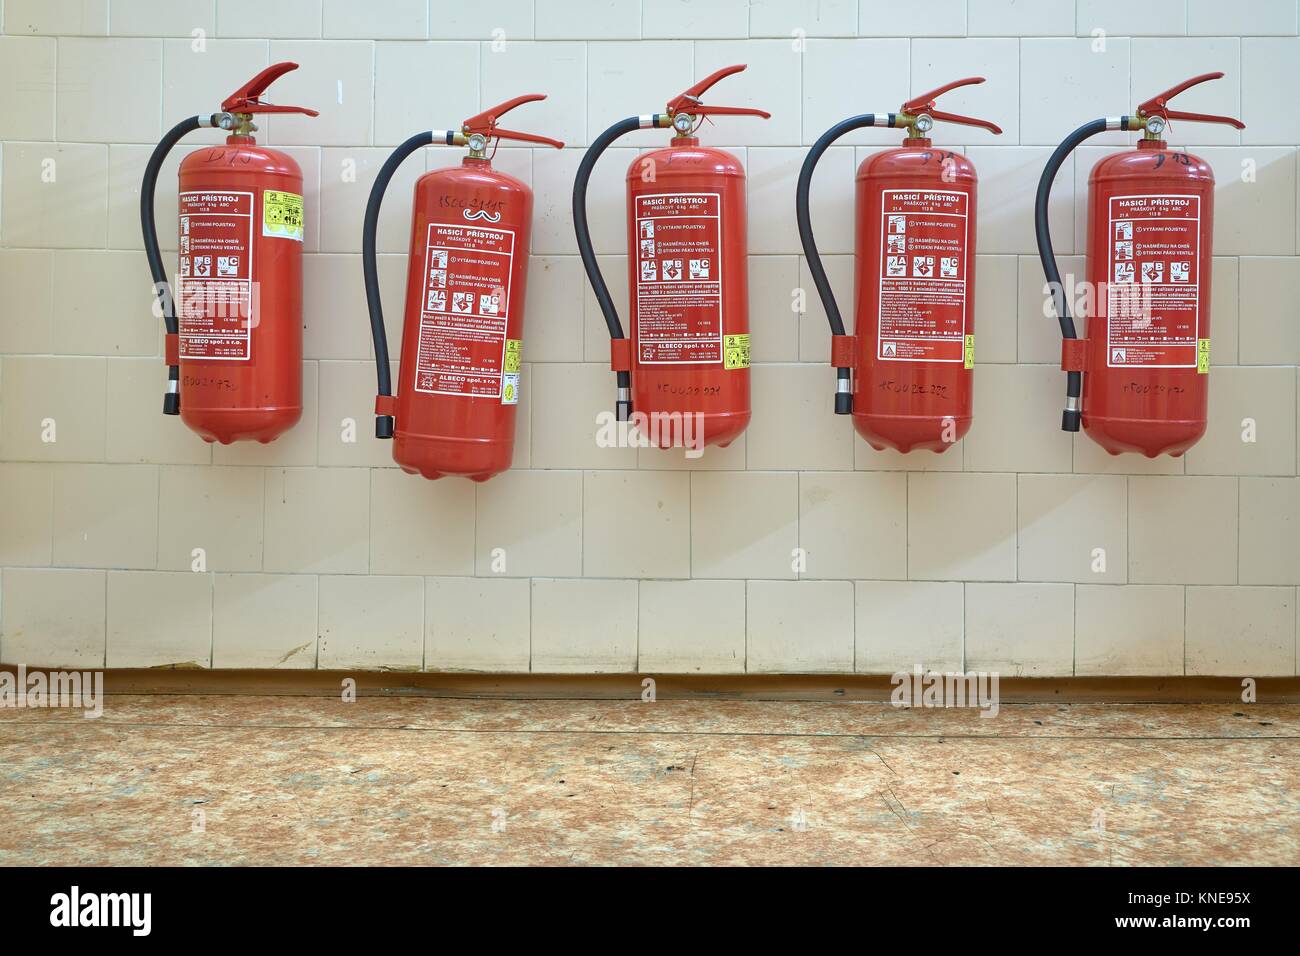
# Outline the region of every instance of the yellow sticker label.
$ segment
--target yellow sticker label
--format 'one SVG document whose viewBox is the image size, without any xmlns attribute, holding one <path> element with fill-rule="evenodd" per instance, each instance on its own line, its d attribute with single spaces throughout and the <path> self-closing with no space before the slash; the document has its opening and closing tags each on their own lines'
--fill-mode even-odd
<svg viewBox="0 0 1300 956">
<path fill-rule="evenodd" d="M 750 368 L 750 334 L 724 336 L 724 363 L 726 370 Z"/>
<path fill-rule="evenodd" d="M 1198 339 L 1197 346 L 1197 370 L 1198 374 L 1208 374 L 1210 363 L 1210 339 Z"/>
<path fill-rule="evenodd" d="M 504 358 L 504 372 L 509 373 L 518 372 L 520 369 L 522 341 L 517 339 L 507 339 Z"/>
<path fill-rule="evenodd" d="M 302 242 L 304 230 L 303 209 L 303 196 L 294 193 L 271 190 L 265 190 L 263 196 L 262 235 L 290 239 Z"/>
<path fill-rule="evenodd" d="M 964 337 L 964 369 L 973 369 L 975 358 L 975 335 L 969 334 Z"/>
</svg>

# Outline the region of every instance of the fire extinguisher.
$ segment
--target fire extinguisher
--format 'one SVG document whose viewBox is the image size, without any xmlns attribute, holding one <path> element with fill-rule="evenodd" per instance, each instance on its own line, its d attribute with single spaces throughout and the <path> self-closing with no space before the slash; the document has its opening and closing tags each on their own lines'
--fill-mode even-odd
<svg viewBox="0 0 1300 956">
<path fill-rule="evenodd" d="M 832 364 L 838 369 L 834 413 L 852 415 L 856 430 L 878 451 L 887 447 L 906 452 L 918 447 L 941 453 L 965 435 L 972 423 L 977 176 L 973 164 L 961 153 L 934 147 L 928 135 L 936 120 L 979 127 L 1000 135 L 995 123 L 935 110 L 935 98 L 956 88 L 985 82 L 981 76 L 953 82 L 905 102 L 898 113 L 865 114 L 846 119 L 823 134 L 807 155 L 797 184 L 796 215 L 803 249 L 832 331 Z M 853 336 L 848 334 L 820 258 L 810 222 L 809 191 L 815 166 L 827 148 L 846 133 L 865 127 L 906 128 L 903 146 L 876 153 L 864 160 L 856 175 L 856 322 Z"/>
<path fill-rule="evenodd" d="M 541 93 L 519 96 L 467 119 L 458 130 L 423 131 L 402 143 L 383 164 L 372 189 L 364 217 L 362 244 L 364 279 L 377 368 L 376 437 L 393 440 L 393 458 L 406 472 L 432 479 L 458 474 L 481 482 L 507 469 L 512 459 L 517 405 L 520 399 L 520 365 L 533 195 L 527 184 L 492 167 L 488 148 L 506 139 L 563 148 L 563 142 L 536 134 L 508 130 L 497 125 L 503 115 L 523 103 L 546 99 Z M 410 154 L 433 143 L 469 146 L 461 165 L 425 173 L 415 186 L 398 391 L 394 397 L 376 265 L 376 232 L 383 195 L 395 171 Z"/>
<path fill-rule="evenodd" d="M 616 421 L 644 423 L 640 436 L 659 447 L 684 447 L 699 450 L 710 443 L 725 447 L 746 429 L 750 416 L 745 170 L 730 152 L 701 146 L 695 134 L 702 120 L 714 115 L 743 115 L 770 118 L 769 112 L 751 108 L 703 105 L 701 98 L 719 80 L 747 69 L 743 64 L 716 71 L 667 103 L 666 112 L 629 117 L 605 130 L 588 149 L 575 176 L 573 214 L 578 247 L 589 280 L 606 321 L 611 339 L 611 364 L 617 383 Z M 647 128 L 673 128 L 670 145 L 636 157 L 626 174 L 631 336 L 627 338 L 593 251 L 585 201 L 589 176 L 603 151 L 624 134 Z"/>
<path fill-rule="evenodd" d="M 1062 429 L 1073 433 L 1081 428 L 1111 454 L 1135 451 L 1152 458 L 1164 452 L 1178 457 L 1199 440 L 1207 426 L 1214 176 L 1208 163 L 1184 151 L 1169 149 L 1163 137 L 1172 119 L 1223 124 L 1244 130 L 1244 123 L 1231 117 L 1170 110 L 1167 101 L 1188 88 L 1224 76 L 1220 71 L 1191 78 L 1140 104 L 1135 115 L 1096 119 L 1076 129 L 1055 150 L 1042 173 L 1035 201 L 1035 225 L 1038 250 L 1063 335 L 1062 370 L 1067 372 L 1067 393 Z M 1088 338 L 1079 338 L 1054 256 L 1048 222 L 1048 202 L 1052 183 L 1065 158 L 1087 138 L 1107 130 L 1143 131 L 1136 149 L 1102 158 L 1090 171 L 1087 240 Z"/>
<path fill-rule="evenodd" d="M 270 66 L 226 98 L 219 113 L 188 118 L 169 130 L 151 154 L 142 181 L 140 207 L 144 247 L 165 323 L 168 381 L 162 411 L 180 418 L 206 441 L 226 444 L 238 440 L 271 441 L 294 425 L 302 414 L 302 310 L 303 176 L 299 165 L 286 153 L 256 145 L 254 114 L 299 113 L 315 117 L 315 110 L 260 101 L 270 83 L 299 65 L 285 62 Z M 208 126 L 229 132 L 225 144 L 197 149 L 182 161 L 179 172 L 179 272 L 174 294 L 168 283 L 156 234 L 154 204 L 157 178 L 169 151 L 188 133 Z"/>
</svg>

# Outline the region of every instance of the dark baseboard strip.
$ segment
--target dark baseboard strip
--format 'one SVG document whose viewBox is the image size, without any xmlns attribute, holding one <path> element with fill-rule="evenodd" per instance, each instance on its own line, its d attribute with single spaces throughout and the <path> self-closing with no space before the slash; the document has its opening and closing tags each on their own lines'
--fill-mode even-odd
<svg viewBox="0 0 1300 956">
<path fill-rule="evenodd" d="M 183 694 L 206 695 L 339 696 L 345 680 L 352 679 L 358 696 L 399 696 L 468 698 L 634 700 L 648 692 L 643 682 L 652 678 L 656 699 L 727 700 L 888 701 L 894 688 L 890 675 L 498 674 L 370 671 L 285 670 L 109 669 L 104 672 L 107 694 Z M 1043 678 L 1001 677 L 999 689 L 1001 703 L 1066 702 L 1137 702 L 1242 703 L 1243 677 L 1165 677 L 1075 677 Z M 1300 703 L 1300 677 L 1259 677 L 1254 691 L 1259 702 Z M 0 670 L 14 672 L 16 666 L 0 664 Z M 28 667 L 28 674 L 45 668 Z"/>
</svg>

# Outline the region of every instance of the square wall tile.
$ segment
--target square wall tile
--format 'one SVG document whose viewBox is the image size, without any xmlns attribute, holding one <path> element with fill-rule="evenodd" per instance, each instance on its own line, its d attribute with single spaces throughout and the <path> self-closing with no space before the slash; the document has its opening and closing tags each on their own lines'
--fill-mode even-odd
<svg viewBox="0 0 1300 956">
<path fill-rule="evenodd" d="M 0 456 L 5 460 L 54 461 L 96 461 L 105 456 L 105 414 L 106 360 L 101 358 L 11 357 L 0 360 Z"/>
<path fill-rule="evenodd" d="M 396 145 L 424 129 L 445 129 L 495 103 L 479 101 L 479 67 L 480 45 L 472 42 L 383 42 L 375 44 L 375 121 L 374 140 L 376 144 Z M 432 82 L 435 69 L 439 88 L 438 96 L 430 96 L 426 82 L 411 82 L 416 77 Z M 366 11 L 365 5 L 355 5 L 358 11 Z M 451 152 L 444 150 L 444 158 L 450 159 Z M 419 158 L 413 157 L 410 162 L 417 163 Z"/>
<path fill-rule="evenodd" d="M 58 44 L 56 135 L 60 141 L 87 143 L 133 142 L 156 143 L 161 136 L 162 74 L 162 40 L 150 39 L 59 37 Z M 228 90 L 213 95 L 228 96 Z"/>
<path fill-rule="evenodd" d="M 262 39 L 207 39 L 198 48 L 187 29 L 180 35 L 184 38 L 164 40 L 162 44 L 162 114 L 168 128 L 182 117 L 213 112 L 241 80 L 235 77 L 251 78 L 268 66 L 268 43 Z M 262 126 L 260 117 L 256 122 Z"/>
<path fill-rule="evenodd" d="M 1034 233 L 1034 188 L 1052 151 L 1052 146 L 979 145 L 966 148 L 966 157 L 977 167 L 979 178 L 978 214 L 976 227 L 977 247 L 981 254 L 1035 254 L 1037 248 Z M 1054 249 L 1058 255 L 1073 252 L 1073 173 L 1075 158 L 1068 158 L 1062 165 L 1050 194 L 1048 210 L 1049 227 Z"/>
<path fill-rule="evenodd" d="M 691 575 L 690 531 L 691 521 L 690 474 L 683 471 L 636 471 L 632 472 L 585 472 L 583 483 L 583 570 L 587 577 L 685 578 Z"/>
<path fill-rule="evenodd" d="M 1174 37 L 1135 38 L 1131 41 L 1132 63 L 1131 85 L 1134 101 L 1141 101 L 1198 74 L 1221 70 L 1225 75 L 1218 80 L 1193 87 L 1178 96 L 1177 110 L 1239 117 L 1241 109 L 1241 41 L 1238 37 L 1190 38 Z M 1242 142 L 1243 133 L 1225 124 L 1196 124 L 1195 132 L 1182 134 L 1198 144 L 1236 144 Z M 1181 31 L 1165 29 L 1159 33 L 1176 33 Z"/>
<path fill-rule="evenodd" d="M 260 571 L 262 567 L 265 479 L 263 469 L 201 466 L 165 466 L 160 470 L 159 497 L 159 569 L 176 571 L 245 572 Z"/>
<path fill-rule="evenodd" d="M 701 80 L 723 67 L 741 62 L 748 65 L 747 71 L 727 78 L 716 91 L 714 102 L 763 109 L 772 114 L 769 120 L 746 116 L 716 118 L 711 142 L 744 145 L 796 145 L 801 142 L 800 73 L 804 57 L 794 51 L 789 40 L 700 40 L 695 42 L 695 81 Z M 673 89 L 679 90 L 691 84 L 677 84 Z"/>
<path fill-rule="evenodd" d="M 424 631 L 424 579 L 420 577 L 342 575 L 321 577 L 319 597 L 319 649 L 318 666 L 322 669 L 419 670 L 423 663 Z"/>
<path fill-rule="evenodd" d="M 211 663 L 213 587 L 212 575 L 187 572 L 113 571 L 107 577 L 107 667 L 177 668 L 209 667 Z"/>
<path fill-rule="evenodd" d="M 1237 581 L 1238 479 L 1231 477 L 1176 477 L 1137 476 L 1129 478 L 1129 582 L 1149 584 L 1231 584 Z"/>
<path fill-rule="evenodd" d="M 1109 109 L 1111 115 L 1129 107 L 1130 42 L 1128 30 L 1107 31 L 1103 47 L 1093 38 L 1029 38 L 1020 42 L 1020 142 L 1027 144 L 1058 144 L 1074 129 Z M 1091 143 L 1126 143 L 1132 135 L 1116 131 L 1093 137 Z M 1099 110 L 1099 104 L 1119 104 Z M 1026 188 L 1031 203 L 1034 189 Z M 1080 23 L 1086 22 L 1080 10 Z"/>
<path fill-rule="evenodd" d="M 157 566 L 158 490 L 159 477 L 156 465 L 65 464 L 56 468 L 54 475 L 54 512 L 53 563 L 60 566 L 152 569 Z"/>
<path fill-rule="evenodd" d="M 1076 674 L 1080 676 L 1157 676 L 1181 674 L 1183 670 L 1184 624 L 1184 588 L 1180 586 L 1120 586 L 1084 585 L 1076 588 Z"/>
<path fill-rule="evenodd" d="M 501 578 L 445 577 L 427 579 L 425 603 L 425 669 L 433 671 L 490 671 L 527 672 L 530 666 L 531 642 L 530 581 Z"/>
<path fill-rule="evenodd" d="M 804 472 L 799 475 L 800 504 L 799 527 L 800 545 L 807 553 L 807 570 L 800 576 L 810 578 L 905 579 L 907 568 L 907 476 L 897 472 Z"/>
<path fill-rule="evenodd" d="M 910 670 L 919 663 L 925 669 L 947 672 L 963 668 L 964 587 L 958 582 L 860 581 L 855 584 L 855 670 L 860 673 L 889 674 Z M 925 627 L 916 627 L 918 621 L 925 621 Z"/>
<path fill-rule="evenodd" d="M 746 152 L 748 209 L 747 230 L 748 248 L 751 253 L 766 255 L 794 255 L 803 251 L 792 209 L 794 189 L 807 154 L 806 147 L 750 147 Z M 850 252 L 853 248 L 853 204 L 844 200 L 846 187 L 854 181 L 854 151 L 847 147 L 830 147 L 823 155 L 816 169 L 809 193 L 810 217 L 819 252 L 824 255 Z M 816 295 L 811 286 L 808 294 Z"/>
<path fill-rule="evenodd" d="M 433 481 L 390 468 L 371 470 L 370 505 L 370 572 L 383 574 L 452 575 L 472 575 L 474 571 L 475 523 L 475 483 L 455 477 Z"/>
<path fill-rule="evenodd" d="M 1187 592 L 1186 668 L 1187 675 L 1209 675 L 1239 677 L 1290 676 L 1296 673 L 1295 588 L 1233 587 L 1188 587 Z"/>
<path fill-rule="evenodd" d="M 1294 255 L 1296 251 L 1297 156 L 1295 147 L 1249 146 L 1197 146 L 1192 152 L 1211 166 L 1216 178 L 1213 253 L 1223 256 L 1257 256 Z"/>
<path fill-rule="evenodd" d="M 1066 584 L 992 584 L 970 583 L 965 586 L 965 665 L 967 670 L 996 672 L 1009 677 L 1067 676 L 1073 673 L 1074 631 L 1074 586 Z"/>
<path fill-rule="evenodd" d="M 1001 136 L 979 127 L 951 124 L 941 126 L 942 145 L 947 146 L 1020 142 L 1019 87 L 1020 42 L 1013 33 L 997 38 L 915 39 L 911 43 L 911 95 L 918 95 L 942 85 L 954 77 L 983 76 L 986 83 L 958 88 L 944 95 L 941 108 L 949 112 L 991 120 L 1003 130 Z"/>
<path fill-rule="evenodd" d="M 989 365 L 977 367 L 973 391 L 973 424 L 964 439 L 964 468 L 969 471 L 1024 472 L 1069 472 L 1072 464 L 1072 442 L 1070 434 L 1061 431 L 1058 417 L 1046 411 L 1063 403 L 1064 377 L 1058 367 L 1026 365 Z"/>
<path fill-rule="evenodd" d="M 753 417 L 747 432 L 747 464 L 749 468 L 762 470 L 783 469 L 853 470 L 853 428 L 851 416 L 834 415 L 835 373 L 829 366 L 805 364 L 758 365 L 751 369 L 751 398 Z"/>
<path fill-rule="evenodd" d="M 293 61 L 301 64 L 301 68 L 286 74 L 276 81 L 274 92 L 276 102 L 306 106 L 321 112 L 318 117 L 288 114 L 265 118 L 266 141 L 275 145 L 334 146 L 363 146 L 372 144 L 372 116 L 375 90 L 374 43 L 369 40 L 272 40 L 269 45 L 269 62 Z"/>
<path fill-rule="evenodd" d="M 281 668 L 292 669 L 315 668 L 317 658 L 317 611 L 318 583 L 316 575 L 214 574 L 212 664 L 213 668 Z"/>
<path fill-rule="evenodd" d="M 697 577 L 732 578 L 794 578 L 795 549 L 798 545 L 798 474 L 757 472 L 729 473 L 696 472 L 691 475 L 691 497 L 692 574 Z"/>
<path fill-rule="evenodd" d="M 484 109 L 537 87 L 539 77 L 545 77 L 547 100 L 530 104 L 520 113 L 517 128 L 540 131 L 571 146 L 582 146 L 587 144 L 585 98 L 586 92 L 587 44 L 574 42 L 552 41 L 542 43 L 508 41 L 503 45 L 484 44 L 481 48 L 480 103 Z"/>
<path fill-rule="evenodd" d="M 101 413 L 106 415 L 106 457 L 109 461 L 135 463 L 208 464 L 212 458 L 212 446 L 187 426 L 179 416 L 165 416 L 160 412 L 167 379 L 167 367 L 159 357 L 143 358 L 111 358 L 107 360 L 107 383 L 106 404 L 101 404 Z"/>
<path fill-rule="evenodd" d="M 629 115 L 662 110 L 664 102 L 677 89 L 683 89 L 691 84 L 693 45 L 676 40 L 647 40 L 627 42 L 603 42 L 588 44 L 586 129 L 590 139 Z M 664 130 L 639 130 L 618 138 L 619 145 L 642 147 L 660 147 L 668 137 Z M 574 0 L 551 0 L 566 7 L 575 8 Z M 607 158 L 603 162 L 619 163 Z M 675 38 L 687 34 L 673 34 Z"/>
<path fill-rule="evenodd" d="M 149 287 L 142 282 L 139 255 L 123 251 L 82 251 L 60 250 L 53 254 L 53 351 L 68 354 L 119 356 L 156 355 L 161 325 L 149 315 L 154 301 Z"/>
<path fill-rule="evenodd" d="M 107 236 L 108 181 L 108 146 L 94 143 L 19 143 L 5 142 L 0 157 L 4 174 L 0 195 L 4 215 L 0 223 L 0 244 L 12 247 L 71 248 L 102 247 Z"/>
<path fill-rule="evenodd" d="M 639 586 L 639 654 L 637 670 L 642 673 L 744 673 L 746 659 L 745 619 L 746 613 L 745 583 L 741 581 L 692 580 L 688 581 L 642 581 Z"/>
<path fill-rule="evenodd" d="M 75 668 L 104 666 L 106 586 L 105 571 L 6 568 L 0 576 L 2 599 L 0 606 L 0 661 L 16 665 Z"/>
<path fill-rule="evenodd" d="M 754 581 L 747 582 L 746 641 L 746 670 L 751 673 L 851 673 L 854 665 L 854 593 L 852 583 L 845 581 Z"/>
<path fill-rule="evenodd" d="M 1018 476 L 1017 500 L 1018 522 L 1018 578 L 1023 581 L 1053 581 L 1086 584 L 1121 583 L 1127 580 L 1128 562 L 1127 478 L 1120 476 L 1067 476 L 1023 474 Z"/>
<path fill-rule="evenodd" d="M 369 561 L 369 471 L 361 468 L 268 468 L 266 472 L 266 504 L 264 570 L 271 572 L 293 572 L 359 574 L 367 573 Z"/>
<path fill-rule="evenodd" d="M 812 144 L 825 132 L 847 117 L 876 110 L 893 111 L 910 96 L 909 69 L 913 47 L 922 42 L 900 37 L 885 39 L 809 39 L 802 60 L 802 143 Z M 897 145 L 900 131 L 881 128 L 867 128 L 849 133 L 837 141 L 841 145 Z M 846 178 L 830 179 L 824 175 L 817 177 L 827 183 L 825 191 L 831 194 L 848 187 Z M 870 103 L 863 103 L 862 92 L 870 89 Z M 855 82 L 845 84 L 844 77 L 852 75 Z M 852 204 L 842 201 L 841 206 L 847 210 Z M 824 156 L 818 172 L 830 157 Z"/>
<path fill-rule="evenodd" d="M 508 471 L 477 487 L 476 575 L 524 577 L 556 575 L 577 576 L 582 574 L 582 472 Z"/>
<path fill-rule="evenodd" d="M 319 407 L 317 414 L 315 443 L 316 463 L 323 466 L 373 467 L 388 470 L 395 470 L 392 441 L 377 439 L 374 433 L 374 407 L 377 388 L 374 362 L 358 362 L 322 361 L 311 364 L 319 369 Z M 393 383 L 399 383 L 399 366 L 395 363 L 391 366 Z M 300 449 L 304 457 L 312 444 L 308 438 L 301 441 Z"/>
<path fill-rule="evenodd" d="M 575 580 L 538 578 L 532 582 L 532 672 L 537 673 L 577 673 L 634 672 L 637 666 L 637 582 L 630 580 Z"/>
<path fill-rule="evenodd" d="M 616 376 L 607 365 L 558 363 L 538 363 L 532 370 L 533 402 L 547 411 L 534 421 L 532 467 L 549 469 L 566 468 L 611 469 L 636 467 L 636 446 L 618 447 L 617 427 L 612 418 L 616 396 Z"/>
<path fill-rule="evenodd" d="M 1185 454 L 1187 474 L 1260 475 L 1296 475 L 1296 376 L 1294 367 L 1212 367 L 1209 374 L 1210 400 L 1206 435 Z"/>
<path fill-rule="evenodd" d="M 1014 580 L 1016 575 L 1016 479 L 1013 475 L 914 473 L 908 475 L 908 577 L 921 580 Z"/>
</svg>

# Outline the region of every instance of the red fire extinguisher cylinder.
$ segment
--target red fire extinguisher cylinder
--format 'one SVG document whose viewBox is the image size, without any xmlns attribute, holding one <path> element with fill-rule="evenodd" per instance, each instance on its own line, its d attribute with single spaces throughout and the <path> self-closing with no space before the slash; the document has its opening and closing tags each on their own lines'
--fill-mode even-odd
<svg viewBox="0 0 1300 956">
<path fill-rule="evenodd" d="M 660 447 L 726 446 L 744 431 L 750 421 L 748 288 L 747 273 L 745 173 L 737 157 L 723 150 L 702 146 L 694 133 L 702 119 L 715 115 L 770 116 L 754 108 L 705 105 L 702 94 L 723 78 L 745 70 L 744 64 L 718 70 L 670 101 L 664 112 L 630 117 L 606 129 L 589 147 L 574 179 L 573 210 L 576 238 L 585 269 L 611 336 L 611 367 L 617 376 L 616 420 L 642 425 L 641 438 Z M 668 146 L 637 157 L 627 171 L 627 222 L 631 327 L 626 334 L 596 260 L 587 219 L 586 200 L 588 180 L 599 156 L 619 137 L 641 128 L 672 128 L 675 134 Z"/>
<path fill-rule="evenodd" d="M 1035 228 L 1040 257 L 1063 335 L 1062 368 L 1067 374 L 1067 396 L 1061 427 L 1068 432 L 1082 430 L 1111 454 L 1180 455 L 1197 442 L 1207 428 L 1214 178 L 1208 163 L 1186 152 L 1169 150 L 1163 136 L 1171 119 L 1228 124 L 1242 130 L 1245 124 L 1231 117 L 1170 110 L 1167 102 L 1188 88 L 1224 76 L 1217 72 L 1196 76 L 1140 104 L 1135 114 L 1094 120 L 1076 129 L 1055 149 L 1040 178 L 1035 205 Z M 1056 262 L 1049 231 L 1048 203 L 1054 178 L 1069 154 L 1087 138 L 1107 130 L 1138 130 L 1145 134 L 1135 150 L 1106 157 L 1095 165 L 1090 176 L 1087 263 L 1091 303 L 1087 339 L 1080 339 Z"/>
<path fill-rule="evenodd" d="M 977 176 L 974 167 L 963 154 L 934 147 L 928 134 L 936 121 L 976 126 L 1001 134 L 994 123 L 937 110 L 934 99 L 955 88 L 985 82 L 976 76 L 951 83 L 905 102 L 898 113 L 863 114 L 842 121 L 820 137 L 804 161 L 796 191 L 796 215 L 803 248 L 832 331 L 832 364 L 836 369 L 835 414 L 852 414 L 856 431 L 876 449 L 943 451 L 962 438 L 971 425 L 973 401 L 975 258 Z M 848 132 L 865 127 L 905 128 L 909 132 L 901 147 L 876 153 L 861 164 L 856 179 L 856 233 L 857 307 L 854 333 L 847 331 L 819 255 L 811 223 L 809 196 L 815 166 L 828 147 Z"/>
<path fill-rule="evenodd" d="M 260 97 L 274 80 L 298 66 L 287 62 L 268 67 L 225 100 L 219 113 L 189 118 L 172 128 L 156 147 L 146 167 L 141 192 L 141 219 L 145 250 L 165 323 L 168 382 L 163 413 L 177 415 L 206 441 L 273 440 L 301 418 L 303 186 L 301 170 L 291 156 L 255 143 L 253 115 L 264 113 L 299 113 L 316 117 L 315 110 L 262 103 Z M 168 283 L 154 225 L 154 196 L 158 174 L 169 152 L 189 131 L 212 126 L 229 131 L 225 144 L 194 150 L 181 164 L 179 174 L 179 272 L 174 294 Z"/>
<path fill-rule="evenodd" d="M 432 479 L 458 474 L 481 482 L 508 468 L 513 456 L 516 412 L 519 401 L 525 296 L 533 197 L 527 184 L 492 167 L 488 144 L 507 139 L 563 148 L 561 141 L 499 127 L 498 118 L 520 104 L 546 98 L 539 93 L 514 98 L 466 120 L 459 129 L 422 132 L 405 141 L 385 162 L 372 189 L 363 224 L 363 269 L 377 366 L 376 437 L 393 440 L 393 458 L 406 472 Z M 394 394 L 376 265 L 376 233 L 382 197 L 397 168 L 411 153 L 435 143 L 470 147 L 460 166 L 430 171 L 417 181 L 413 200 L 412 227 L 398 389 Z"/>
</svg>

